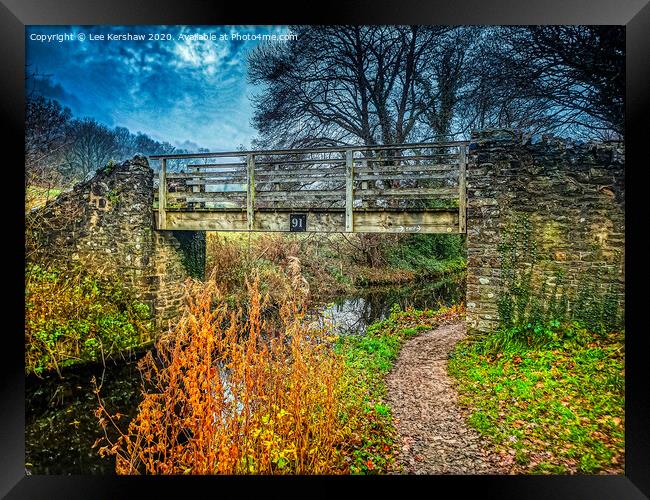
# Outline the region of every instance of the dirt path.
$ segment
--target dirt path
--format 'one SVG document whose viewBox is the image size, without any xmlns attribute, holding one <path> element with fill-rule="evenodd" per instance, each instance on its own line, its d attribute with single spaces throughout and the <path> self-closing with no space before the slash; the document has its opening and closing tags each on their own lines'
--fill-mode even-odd
<svg viewBox="0 0 650 500">
<path fill-rule="evenodd" d="M 408 340 L 401 349 L 397 362 L 387 378 L 388 402 L 392 408 L 396 427 L 400 435 L 398 443 L 401 449 L 398 462 L 403 467 L 402 474 L 502 474 L 507 472 L 499 467 L 495 458 L 486 454 L 481 445 L 481 440 L 477 432 L 467 426 L 457 403 L 457 393 L 452 381 L 447 374 L 447 355 L 465 334 L 465 323 L 461 322 L 445 325 Z"/>
</svg>

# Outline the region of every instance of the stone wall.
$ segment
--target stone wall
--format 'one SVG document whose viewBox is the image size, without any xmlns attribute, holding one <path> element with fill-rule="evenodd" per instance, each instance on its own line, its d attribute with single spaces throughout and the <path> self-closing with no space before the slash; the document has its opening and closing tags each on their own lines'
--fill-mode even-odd
<svg viewBox="0 0 650 500">
<path fill-rule="evenodd" d="M 153 230 L 153 172 L 144 156 L 135 156 L 132 160 L 102 168 L 90 180 L 77 184 L 72 191 L 63 193 L 44 207 L 27 215 L 27 228 L 31 233 L 26 250 L 28 258 L 54 263 L 60 268 L 77 264 L 92 272 L 106 272 L 118 274 L 122 281 L 141 300 L 149 305 L 159 328 L 167 328 L 170 320 L 178 315 L 182 303 L 183 283 L 188 276 L 202 278 L 205 261 L 205 241 L 203 233 L 159 232 Z"/>
<path fill-rule="evenodd" d="M 622 316 L 624 309 L 624 151 L 621 144 L 583 144 L 546 137 L 523 138 L 522 134 L 509 130 L 486 130 L 474 134 L 471 141 L 467 177 L 468 192 L 467 245 L 468 264 L 467 279 L 467 318 L 469 331 L 475 333 L 488 332 L 499 326 L 500 314 L 504 315 L 503 298 L 512 294 L 513 282 L 518 286 L 529 275 L 533 294 L 527 312 L 538 302 L 547 309 L 565 300 L 569 316 L 579 313 L 580 308 L 599 309 L 604 296 L 614 297 L 618 313 Z"/>
<path fill-rule="evenodd" d="M 467 174 L 468 197 L 467 216 L 467 319 L 469 332 L 487 332 L 496 328 L 504 315 L 503 298 L 512 292 L 513 282 L 521 288 L 521 277 L 530 275 L 531 291 L 526 314 L 536 307 L 537 297 L 545 308 L 563 298 L 571 314 L 584 307 L 597 309 L 606 294 L 615 296 L 617 312 L 624 312 L 624 151 L 620 145 L 581 144 L 548 137 L 526 139 L 519 133 L 507 130 L 487 130 L 474 134 L 470 146 Z M 165 328 L 178 313 L 182 303 L 183 283 L 188 276 L 203 278 L 205 266 L 205 233 L 153 231 L 153 173 L 145 157 L 136 156 L 132 160 L 103 168 L 91 179 L 62 194 L 39 211 L 28 215 L 28 258 L 38 253 L 41 258 L 61 266 L 78 263 L 91 270 L 116 272 L 140 299 L 150 305 L 160 328 Z"/>
</svg>

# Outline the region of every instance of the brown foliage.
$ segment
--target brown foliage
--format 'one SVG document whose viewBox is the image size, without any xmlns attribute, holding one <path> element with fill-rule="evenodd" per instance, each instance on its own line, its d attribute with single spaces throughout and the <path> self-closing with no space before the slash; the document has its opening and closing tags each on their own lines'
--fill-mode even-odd
<svg viewBox="0 0 650 500">
<path fill-rule="evenodd" d="M 231 295 L 239 302 L 246 302 L 248 298 L 245 283 L 247 277 L 254 271 L 259 277 L 259 285 L 261 293 L 267 293 L 269 297 L 268 306 L 279 309 L 282 302 L 286 301 L 286 297 L 292 296 L 294 300 L 304 306 L 310 295 L 309 285 L 302 275 L 302 267 L 300 245 L 298 241 L 278 235 L 265 234 L 251 239 L 249 245 L 243 245 L 241 241 L 214 233 L 209 235 L 206 248 L 207 262 L 206 267 L 213 275 L 219 289 L 225 295 Z"/>
<path fill-rule="evenodd" d="M 340 451 L 344 433 L 337 425 L 337 415 L 342 403 L 338 383 L 344 364 L 322 340 L 324 332 L 306 329 L 302 322 L 302 313 L 294 300 L 295 293 L 287 297 L 281 306 L 280 323 L 262 321 L 261 313 L 268 298 L 260 295 L 258 276 L 248 285 L 249 303 L 246 311 L 229 307 L 213 276 L 205 283 L 188 283 L 186 311 L 175 329 L 159 340 L 154 354 L 150 352 L 141 362 L 139 367 L 150 390 L 144 390 L 137 416 L 130 422 L 126 431 L 121 430 L 116 418 L 108 413 L 101 400 L 96 414 L 106 432 L 110 424 L 120 435 L 113 443 L 107 436 L 100 454 L 116 456 L 116 471 L 121 474 L 147 473 L 152 474 L 335 473 L 342 471 Z"/>
</svg>

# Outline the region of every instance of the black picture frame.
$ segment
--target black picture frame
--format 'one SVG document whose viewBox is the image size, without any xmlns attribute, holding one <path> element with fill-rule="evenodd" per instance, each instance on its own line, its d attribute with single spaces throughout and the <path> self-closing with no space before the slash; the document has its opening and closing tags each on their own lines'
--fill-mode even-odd
<svg viewBox="0 0 650 500">
<path fill-rule="evenodd" d="M 188 488 L 206 487 L 216 495 L 227 489 L 247 496 L 251 486 L 270 492 L 309 494 L 326 491 L 331 487 L 361 487 L 366 496 L 396 485 L 398 494 L 404 494 L 404 487 L 423 481 L 424 491 L 433 495 L 446 491 L 445 497 L 463 495 L 470 491 L 482 498 L 555 498 L 616 499 L 650 497 L 650 392 L 644 383 L 647 378 L 644 361 L 647 333 L 640 327 L 644 284 L 640 275 L 639 239 L 644 231 L 641 172 L 647 162 L 644 158 L 650 88 L 650 6 L 647 0 L 549 0 L 525 3 L 511 0 L 400 1 L 329 1 L 321 6 L 285 7 L 274 1 L 252 5 L 234 2 L 213 3 L 206 0 L 101 0 L 70 0 L 64 3 L 51 0 L 1 0 L 0 11 L 1 90 L 3 127 L 7 146 L 3 150 L 4 176 L 3 218 L 7 256 L 4 269 L 7 312 L 2 343 L 0 418 L 0 495 L 10 498 L 129 498 L 136 495 L 135 489 L 146 491 L 148 496 L 192 494 Z M 306 478 L 302 477 L 276 478 L 257 477 L 145 478 L 90 476 L 26 476 L 24 466 L 24 296 L 19 292 L 24 281 L 24 205 L 22 197 L 24 154 L 24 123 L 25 25 L 163 24 L 299 24 L 609 24 L 626 26 L 627 47 L 626 62 L 626 234 L 626 475 L 614 476 L 479 476 Z"/>
</svg>

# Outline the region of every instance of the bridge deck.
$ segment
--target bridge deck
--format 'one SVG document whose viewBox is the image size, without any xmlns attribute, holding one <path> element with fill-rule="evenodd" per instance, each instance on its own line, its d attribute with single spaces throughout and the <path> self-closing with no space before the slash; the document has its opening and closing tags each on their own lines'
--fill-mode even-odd
<svg viewBox="0 0 650 500">
<path fill-rule="evenodd" d="M 160 161 L 159 175 L 154 197 L 156 228 L 161 230 L 278 231 L 337 232 L 390 232 L 465 233 L 466 179 L 466 142 L 448 142 L 391 146 L 332 148 L 151 156 L 151 160 Z"/>
<path fill-rule="evenodd" d="M 353 232 L 387 232 L 391 233 L 408 232 L 437 233 L 459 233 L 459 216 L 458 209 L 441 209 L 408 211 L 374 210 L 353 210 Z M 345 210 L 315 209 L 301 211 L 290 209 L 255 209 L 252 231 L 291 231 L 290 215 L 305 214 L 305 232 L 346 232 Z M 246 211 L 202 209 L 185 210 L 181 209 L 168 209 L 166 213 L 166 230 L 249 231 Z"/>
</svg>

